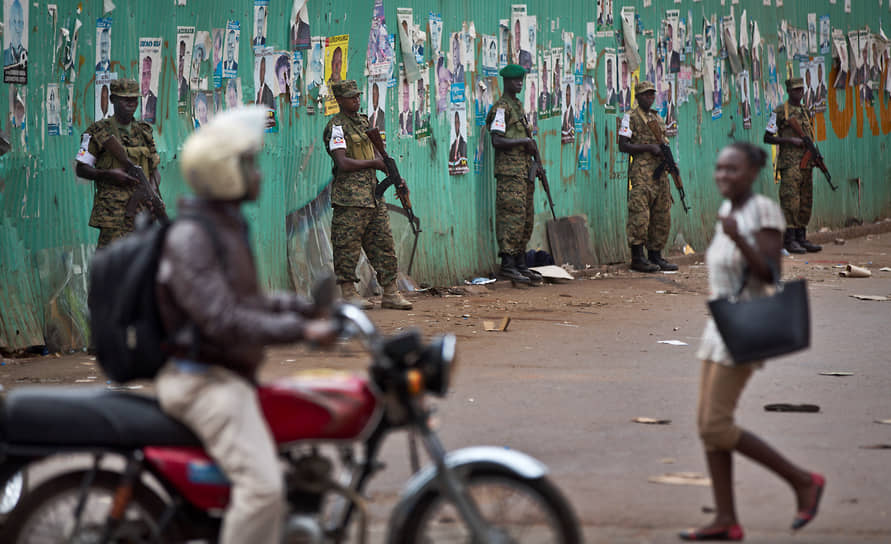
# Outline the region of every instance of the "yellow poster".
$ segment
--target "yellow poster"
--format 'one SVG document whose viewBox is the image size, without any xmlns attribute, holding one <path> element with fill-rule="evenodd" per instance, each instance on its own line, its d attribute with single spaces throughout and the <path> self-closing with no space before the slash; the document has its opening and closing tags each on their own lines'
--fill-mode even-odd
<svg viewBox="0 0 891 544">
<path fill-rule="evenodd" d="M 325 115 L 331 115 L 339 112 L 339 108 L 335 99 L 330 91 L 330 83 L 346 79 L 348 63 L 348 49 L 349 35 L 339 35 L 326 38 L 325 49 L 325 66 L 324 79 L 329 91 L 325 101 Z"/>
</svg>

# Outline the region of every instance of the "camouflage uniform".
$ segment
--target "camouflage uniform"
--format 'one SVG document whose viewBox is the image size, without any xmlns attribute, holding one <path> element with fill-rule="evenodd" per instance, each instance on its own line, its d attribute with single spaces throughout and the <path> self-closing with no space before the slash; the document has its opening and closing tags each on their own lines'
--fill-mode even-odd
<svg viewBox="0 0 891 544">
<path fill-rule="evenodd" d="M 670 192 L 668 173 L 664 171 L 659 179 L 653 179 L 653 173 L 662 161 L 662 157 L 645 151 L 629 157 L 629 174 L 628 213 L 626 228 L 626 235 L 630 246 L 645 244 L 648 249 L 654 251 L 661 251 L 666 245 L 670 229 L 670 209 L 673 201 Z M 647 124 L 650 120 L 656 119 L 664 135 L 665 127 L 660 116 L 654 111 L 645 112 L 638 106 L 624 116 L 619 134 L 629 138 L 630 144 L 662 144 L 652 132 Z"/>
<path fill-rule="evenodd" d="M 158 167 L 160 160 L 156 150 L 151 124 L 135 120 L 126 125 L 122 125 L 113 117 L 92 123 L 83 134 L 77 160 L 100 170 L 119 169 L 126 169 L 127 165 L 120 162 L 102 145 L 111 137 L 117 138 L 124 148 L 130 160 L 136 165 L 141 167 L 149 180 Z M 112 241 L 125 235 L 133 230 L 134 217 L 127 217 L 126 210 L 128 201 L 137 188 L 137 184 L 123 186 L 104 180 L 96 180 L 93 206 L 89 226 L 100 229 L 97 248 L 105 247 Z M 133 80 L 119 80 L 113 87 L 113 92 L 123 95 L 138 94 L 138 87 Z M 141 203 L 137 208 L 137 212 L 150 209 L 147 203 Z"/>
<path fill-rule="evenodd" d="M 361 249 L 365 250 L 367 258 L 376 271 L 378 282 L 383 286 L 389 285 L 396 280 L 397 262 L 387 207 L 383 199 L 375 199 L 374 192 L 377 180 L 374 168 L 370 168 L 352 172 L 338 172 L 335 164 L 331 195 L 333 213 L 331 237 L 333 252 L 335 274 L 339 283 L 359 282 L 356 271 Z M 370 128 L 366 115 L 357 113 L 354 117 L 341 112 L 333 116 L 324 129 L 323 136 L 328 153 L 334 159 L 333 149 L 345 148 L 346 156 L 353 159 L 370 160 L 375 159 L 373 145 L 364 132 Z"/>
<path fill-rule="evenodd" d="M 788 228 L 794 229 L 806 227 L 811 217 L 813 194 L 812 171 L 814 165 L 810 164 L 804 170 L 799 167 L 802 158 L 807 151 L 802 147 L 780 144 L 777 160 L 777 165 L 780 175 L 779 200 Z M 787 103 L 777 107 L 773 112 L 775 116 L 776 136 L 783 138 L 798 138 L 797 134 L 785 120 L 793 118 L 797 120 L 806 135 L 813 136 L 813 129 L 809 116 L 803 107 Z"/>
<path fill-rule="evenodd" d="M 495 149 L 494 164 L 494 171 L 496 179 L 496 237 L 500 253 L 515 256 L 524 254 L 532 233 L 534 222 L 534 180 L 529 180 L 528 175 L 532 159 L 530 154 L 521 145 L 507 150 Z M 526 117 L 520 101 L 505 94 L 493 105 L 486 118 L 486 124 L 491 132 L 500 134 L 509 139 L 520 139 L 530 137 Z"/>
</svg>

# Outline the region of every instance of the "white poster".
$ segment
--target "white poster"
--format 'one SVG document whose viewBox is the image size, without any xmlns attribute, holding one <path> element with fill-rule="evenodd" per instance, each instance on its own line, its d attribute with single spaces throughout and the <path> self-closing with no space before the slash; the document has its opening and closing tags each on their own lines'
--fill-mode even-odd
<svg viewBox="0 0 891 544">
<path fill-rule="evenodd" d="M 46 88 L 46 103 L 45 103 L 47 119 L 47 133 L 51 136 L 56 136 L 60 135 L 61 116 L 61 104 L 59 92 L 59 83 L 49 83 Z"/>
<path fill-rule="evenodd" d="M 109 70 L 110 66 L 111 40 L 112 17 L 97 18 L 96 29 L 96 61 L 95 72 L 105 72 Z"/>
<path fill-rule="evenodd" d="M 588 70 L 592 70 L 596 69 L 596 60 L 597 58 L 595 42 L 596 32 L 596 22 L 587 22 L 586 27 L 586 59 L 585 68 Z"/>
<path fill-rule="evenodd" d="M 110 98 L 110 83 L 118 78 L 117 72 L 104 72 L 96 75 L 95 90 L 95 96 L 94 121 L 98 121 L 110 117 L 114 114 L 114 108 Z"/>
<path fill-rule="evenodd" d="M 139 38 L 139 58 L 141 101 L 141 120 L 151 124 L 155 124 L 159 79 L 161 64 L 161 58 L 162 38 L 146 38 Z"/>
</svg>

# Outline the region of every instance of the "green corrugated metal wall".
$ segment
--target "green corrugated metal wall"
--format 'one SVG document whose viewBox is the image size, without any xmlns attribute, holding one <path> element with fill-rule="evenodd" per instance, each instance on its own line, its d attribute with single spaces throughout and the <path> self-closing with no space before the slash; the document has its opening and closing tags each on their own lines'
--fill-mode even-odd
<svg viewBox="0 0 891 544">
<path fill-rule="evenodd" d="M 41 343 L 51 335 L 53 345 L 84 346 L 85 263 L 99 233 L 87 226 L 92 199 L 92 187 L 75 182 L 72 165 L 80 134 L 91 121 L 94 101 L 95 19 L 103 15 L 103 0 L 58 0 L 57 28 L 78 17 L 83 24 L 77 49 L 73 135 L 47 136 L 44 103 L 46 84 L 60 81 L 60 71 L 52 65 L 53 22 L 44 3 L 28 3 L 30 39 L 26 133 L 3 124 L 13 140 L 13 150 L 0 160 L 0 346 L 17 347 Z M 390 137 L 389 148 L 411 186 L 413 202 L 424 228 L 413 274 L 417 281 L 445 285 L 490 269 L 495 259 L 491 147 L 482 174 L 447 176 L 448 129 L 447 117 L 434 115 L 433 138 L 425 144 Z M 242 22 L 239 74 L 246 99 L 255 95 L 251 67 L 252 2 L 248 0 L 188 0 L 187 6 L 175 6 L 173 1 L 116 1 L 112 34 L 112 69 L 124 77 L 135 77 L 139 37 L 162 37 L 163 43 L 156 139 L 162 162 L 162 196 L 171 203 L 186 190 L 177 170 L 177 150 L 191 130 L 187 116 L 177 114 L 174 45 L 177 24 L 208 31 L 234 18 Z M 823 150 L 840 190 L 831 194 L 817 172 L 813 227 L 842 225 L 849 216 L 869 220 L 891 211 L 891 188 L 887 150 L 891 128 L 891 107 L 882 91 L 874 108 L 862 104 L 851 87 L 832 96 L 827 113 L 818 115 Z M 319 137 L 327 118 L 279 102 L 280 132 L 268 136 L 264 159 L 265 185 L 259 202 L 248 207 L 262 277 L 269 288 L 290 288 L 285 217 L 315 199 L 330 180 L 330 163 Z M 560 145 L 559 118 L 541 121 L 539 140 L 549 173 L 558 215 L 586 214 L 597 256 L 603 262 L 623 261 L 626 256 L 624 232 L 627 158 L 615 149 L 616 116 L 595 107 L 590 172 L 576 170 L 576 145 Z M 698 250 L 704 249 L 713 227 L 719 198 L 710 176 L 716 151 L 733 138 L 760 142 L 767 116 L 752 116 L 753 129 L 744 130 L 734 92 L 725 93 L 724 116 L 715 122 L 701 109 L 702 82 L 695 80 L 699 94 L 679 109 L 679 134 L 672 143 L 684 177 L 692 212 L 685 216 L 678 202 L 673 208 L 672 241 L 678 231 Z M 765 42 L 776 44 L 779 20 L 806 29 L 808 12 L 830 15 L 832 27 L 848 30 L 869 25 L 872 33 L 889 12 L 872 0 L 855 1 L 853 13 L 845 14 L 842 2 L 786 0 L 783 7 L 763 6 L 762 0 L 741 0 L 734 8 L 738 24 L 742 10 L 759 23 Z M 363 71 L 373 0 L 308 0 L 313 35 L 349 34 L 349 77 L 364 81 Z M 509 18 L 511 2 L 385 0 L 388 29 L 396 31 L 396 7 L 414 7 L 415 22 L 425 26 L 428 12 L 442 13 L 444 41 L 466 21 L 473 21 L 478 33 L 496 34 L 499 19 Z M 527 1 L 528 13 L 538 17 L 540 45 L 560 46 L 562 29 L 584 36 L 586 21 L 595 20 L 595 0 L 540 1 Z M 637 6 L 644 29 L 656 29 L 666 9 L 692 10 L 697 33 L 704 14 L 729 15 L 732 1 L 655 0 L 645 9 L 642 1 L 615 2 L 615 21 L 623 4 Z M 271 0 L 267 43 L 286 50 L 291 0 Z M 539 190 L 533 245 L 544 245 L 543 226 L 550 213 Z M 765 172 L 759 188 L 768 195 L 777 194 L 772 179 Z M 388 131 L 396 132 L 394 99 L 388 100 Z M 473 150 L 478 138 L 470 111 L 468 149 Z M 404 239 L 405 221 L 393 216 L 397 239 Z M 0 111 L 8 111 L 8 85 L 0 95 Z M 597 50 L 615 46 L 614 40 L 598 39 Z M 597 69 L 596 83 L 603 84 L 602 69 Z"/>
</svg>

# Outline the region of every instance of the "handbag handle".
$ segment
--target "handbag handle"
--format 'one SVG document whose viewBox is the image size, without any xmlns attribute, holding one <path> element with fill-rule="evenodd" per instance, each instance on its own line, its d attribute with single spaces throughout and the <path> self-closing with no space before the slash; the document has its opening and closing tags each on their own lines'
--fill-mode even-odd
<svg viewBox="0 0 891 544">
<path fill-rule="evenodd" d="M 777 264 L 773 259 L 765 258 L 768 267 L 771 273 L 771 282 L 778 290 L 782 290 L 782 284 Z M 747 263 L 743 269 L 743 279 L 739 288 L 733 297 L 734 300 L 738 299 L 748 282 L 750 274 L 750 268 Z"/>
</svg>

